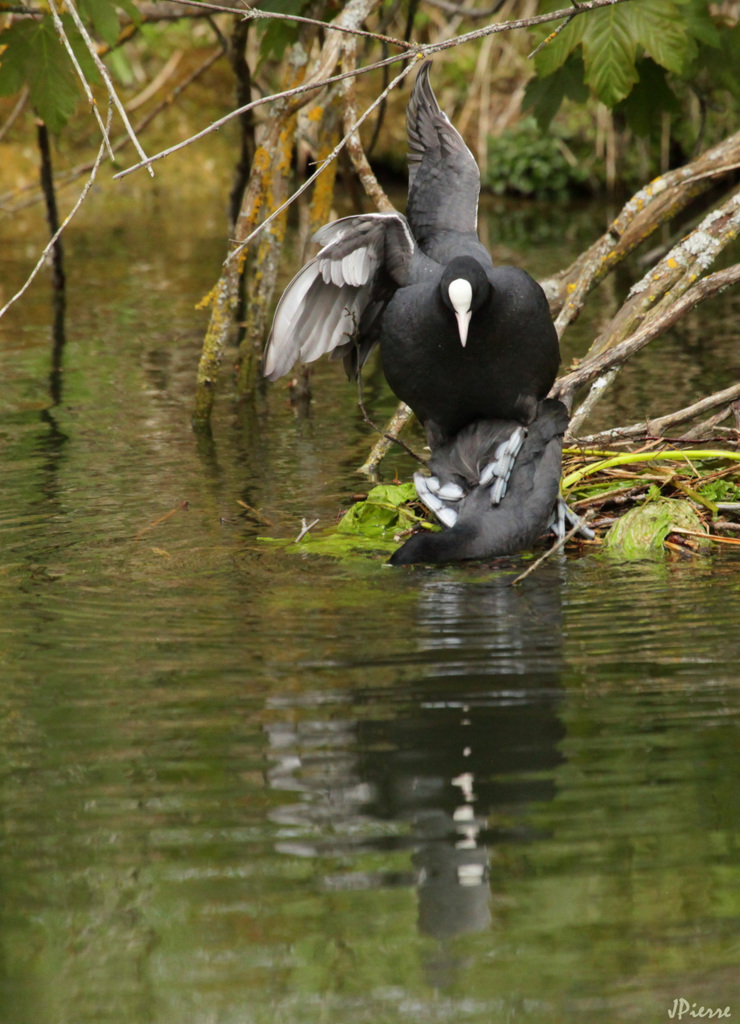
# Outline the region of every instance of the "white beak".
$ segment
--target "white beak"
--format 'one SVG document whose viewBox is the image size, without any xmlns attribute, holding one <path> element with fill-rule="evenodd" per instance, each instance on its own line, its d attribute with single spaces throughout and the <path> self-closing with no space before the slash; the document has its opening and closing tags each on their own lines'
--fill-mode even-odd
<svg viewBox="0 0 740 1024">
<path fill-rule="evenodd" d="M 462 346 L 465 347 L 467 339 L 469 325 L 472 314 L 470 310 L 463 312 L 455 311 L 457 321 L 460 340 Z"/>
<path fill-rule="evenodd" d="M 448 294 L 456 316 L 461 344 L 465 347 L 467 339 L 469 326 L 472 314 L 471 310 L 472 300 L 472 286 L 466 279 L 460 278 L 452 281 L 449 286 Z"/>
</svg>

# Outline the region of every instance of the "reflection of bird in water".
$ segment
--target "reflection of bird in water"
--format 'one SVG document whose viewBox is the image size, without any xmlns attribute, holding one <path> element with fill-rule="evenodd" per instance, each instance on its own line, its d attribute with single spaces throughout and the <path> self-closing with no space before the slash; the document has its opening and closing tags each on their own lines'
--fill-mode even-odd
<svg viewBox="0 0 740 1024">
<path fill-rule="evenodd" d="M 558 716 L 562 631 L 559 580 L 544 573 L 537 589 L 431 582 L 421 590 L 417 607 L 417 631 L 424 649 L 414 661 L 425 675 L 369 699 L 365 691 L 333 693 L 329 711 L 322 696 L 303 696 L 304 713 L 298 721 L 270 724 L 270 786 L 295 793 L 295 802 L 275 808 L 270 817 L 286 832 L 277 839 L 276 848 L 287 855 L 344 858 L 349 869 L 321 875 L 324 887 L 362 889 L 417 884 L 419 930 L 440 939 L 487 928 L 491 920 L 491 870 L 496 878 L 496 845 L 532 841 L 540 834 L 530 823 L 531 807 L 550 800 L 555 792 L 551 774 L 561 760 L 558 746 L 564 732 Z M 387 853 L 392 868 L 366 871 L 356 862 L 370 850 L 376 857 Z M 398 858 L 390 853 L 412 850 L 408 873 L 398 871 Z M 295 718 L 292 697 L 284 704 Z M 357 718 L 357 706 L 366 708 L 365 716 Z M 271 700 L 272 716 L 280 705 Z"/>
</svg>

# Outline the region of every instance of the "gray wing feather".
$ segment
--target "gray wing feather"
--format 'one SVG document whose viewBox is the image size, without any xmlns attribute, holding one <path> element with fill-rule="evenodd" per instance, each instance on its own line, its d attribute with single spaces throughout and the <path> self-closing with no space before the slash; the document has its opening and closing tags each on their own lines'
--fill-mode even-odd
<svg viewBox="0 0 740 1024">
<path fill-rule="evenodd" d="M 381 271 L 385 271 L 397 286 L 404 283 L 414 248 L 414 241 L 404 217 L 399 214 L 368 214 L 343 218 L 321 228 L 313 238 L 323 246 L 318 255 L 303 267 L 286 288 L 277 306 L 272 328 L 265 350 L 263 373 L 270 380 L 275 380 L 289 371 L 298 359 L 310 362 L 347 344 L 356 334 L 364 311 L 373 298 L 375 286 Z"/>
<path fill-rule="evenodd" d="M 476 232 L 478 201 L 480 190 L 480 173 L 474 157 L 460 135 L 440 108 L 429 81 L 430 62 L 425 62 L 418 74 L 407 109 L 407 130 L 409 146 L 409 197 L 407 216 L 415 236 L 419 240 L 436 231 Z"/>
</svg>

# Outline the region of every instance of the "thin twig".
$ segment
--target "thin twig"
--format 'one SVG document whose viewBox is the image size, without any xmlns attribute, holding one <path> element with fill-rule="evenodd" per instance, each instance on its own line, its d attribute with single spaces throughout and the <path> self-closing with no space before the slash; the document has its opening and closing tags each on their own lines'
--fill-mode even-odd
<svg viewBox="0 0 740 1024">
<path fill-rule="evenodd" d="M 34 268 L 26 281 L 19 291 L 10 299 L 0 311 L 0 319 L 7 310 L 24 294 L 40 270 L 57 240 L 75 215 L 87 196 L 95 180 L 101 162 L 107 147 L 104 140 L 100 147 L 97 158 L 93 166 L 90 177 L 84 187 L 73 208 L 63 221 L 58 229 L 52 236 L 40 256 Z M 109 99 L 107 122 L 105 126 L 105 136 L 109 132 L 112 116 L 112 105 Z"/>
<path fill-rule="evenodd" d="M 304 516 L 301 520 L 302 524 L 302 528 L 298 535 L 295 539 L 294 543 L 299 543 L 308 532 L 320 521 L 319 518 L 316 519 L 309 524 L 308 525 Z"/>
<path fill-rule="evenodd" d="M 96 66 L 105 84 L 110 97 L 120 116 L 137 152 L 142 159 L 146 163 L 148 159 L 134 132 L 123 104 L 118 96 L 107 68 L 99 56 L 96 47 L 78 13 L 73 0 L 65 0 L 66 7 L 75 23 Z M 151 167 L 147 165 L 150 174 L 153 178 L 154 173 Z M 53 5 L 53 0 L 48 1 Z M 111 150 L 111 159 L 113 155 Z"/>
<path fill-rule="evenodd" d="M 515 579 L 510 585 L 515 586 L 519 584 L 557 551 L 563 548 L 567 541 L 571 539 L 584 525 L 590 521 L 593 513 L 589 512 L 581 519 L 561 538 L 547 550 L 526 570 Z"/>
<path fill-rule="evenodd" d="M 563 31 L 567 27 L 581 10 L 574 11 L 530 53 L 526 56 L 528 60 L 533 59 L 543 48 L 551 43 L 559 33 Z"/>
<path fill-rule="evenodd" d="M 410 456 L 421 464 L 426 466 L 426 461 L 416 453 L 397 436 L 381 429 L 373 422 L 368 413 L 364 403 L 362 379 L 362 367 L 358 365 L 357 374 L 357 378 L 358 406 L 366 423 L 388 443 L 388 447 L 395 443 L 405 450 Z M 362 467 L 361 471 L 365 471 L 365 467 Z"/>
<path fill-rule="evenodd" d="M 665 416 L 637 423 L 586 437 L 581 439 L 584 443 L 592 443 L 597 440 L 614 440 L 622 438 L 638 437 L 646 433 L 652 436 L 659 436 L 659 432 L 669 428 L 683 424 L 719 406 L 723 406 L 740 397 L 740 382 L 704 398 L 690 405 Z"/>
<path fill-rule="evenodd" d="M 413 451 L 408 445 L 397 436 L 384 431 L 375 424 L 369 416 L 361 397 L 358 400 L 358 406 L 363 416 L 364 421 L 383 438 L 391 444 L 396 444 L 402 448 L 405 452 L 422 465 L 426 465 L 426 460 Z"/>
<path fill-rule="evenodd" d="M 672 305 L 656 313 L 637 331 L 619 343 L 584 361 L 579 367 L 558 380 L 550 393 L 569 406 L 577 390 L 592 381 L 597 381 L 592 387 L 592 392 L 599 395 L 616 374 L 616 370 L 631 356 L 671 327 L 688 312 L 701 302 L 730 286 L 740 282 L 740 263 L 702 278 L 681 294 Z M 580 412 L 586 407 L 587 398 L 573 419 L 577 425 L 571 428 L 571 433 L 587 417 Z"/>
<path fill-rule="evenodd" d="M 21 91 L 18 100 L 10 114 L 0 129 L 0 141 L 3 139 L 23 109 L 29 97 L 29 88 L 26 84 Z"/>
<path fill-rule="evenodd" d="M 226 51 L 223 47 L 216 50 L 201 64 L 192 71 L 157 103 L 146 115 L 135 124 L 134 129 L 137 135 L 141 134 L 150 123 L 165 109 L 172 108 L 175 99 L 222 57 Z M 20 196 L 30 191 L 38 191 L 38 185 L 34 183 L 0 196 L 0 210 L 13 214 L 39 201 L 40 195 L 36 196 L 12 206 L 5 207 L 5 203 L 14 197 Z M 55 175 L 54 182 L 58 189 L 72 184 L 81 176 L 88 173 L 94 165 L 94 161 L 90 161 Z M 130 137 L 124 134 L 111 145 L 115 154 L 130 142 Z"/>
<path fill-rule="evenodd" d="M 684 528 L 673 526 L 670 532 L 675 533 L 698 537 L 716 543 L 734 545 L 740 545 L 740 539 L 720 537 L 716 535 Z"/>
<path fill-rule="evenodd" d="M 282 20 L 296 23 L 313 25 L 322 29 L 332 28 L 331 30 L 341 32 L 345 34 L 356 35 L 397 46 L 403 49 L 415 49 L 417 45 L 396 38 L 365 30 L 353 28 L 341 25 L 334 25 L 317 19 L 262 10 L 244 5 L 244 8 L 223 6 L 205 2 L 201 0 L 169 0 L 169 2 L 184 3 L 188 5 L 213 11 L 229 13 L 233 15 L 240 15 L 247 20 Z"/>
</svg>

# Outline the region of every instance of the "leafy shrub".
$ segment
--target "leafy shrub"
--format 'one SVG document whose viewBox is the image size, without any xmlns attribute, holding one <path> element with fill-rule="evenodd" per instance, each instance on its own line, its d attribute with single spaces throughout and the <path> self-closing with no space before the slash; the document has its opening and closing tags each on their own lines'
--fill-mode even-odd
<svg viewBox="0 0 740 1024">
<path fill-rule="evenodd" d="M 512 193 L 539 197 L 564 196 L 569 192 L 576 190 L 586 181 L 587 172 L 583 165 L 566 156 L 567 150 L 562 140 L 555 133 L 541 130 L 533 116 L 529 116 L 497 137 L 489 139 L 488 150 L 489 165 L 485 183 L 497 194 Z"/>
</svg>

